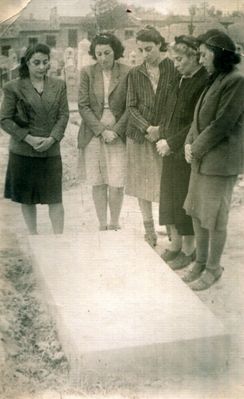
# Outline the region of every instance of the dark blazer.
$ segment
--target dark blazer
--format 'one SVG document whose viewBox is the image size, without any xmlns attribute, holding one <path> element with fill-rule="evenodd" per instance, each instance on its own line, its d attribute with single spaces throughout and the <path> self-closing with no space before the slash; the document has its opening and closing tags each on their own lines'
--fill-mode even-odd
<svg viewBox="0 0 244 399">
<path fill-rule="evenodd" d="M 101 120 L 104 108 L 104 90 L 102 69 L 98 63 L 81 69 L 80 84 L 78 98 L 78 107 L 82 120 L 78 136 L 78 148 L 84 148 L 94 136 L 98 136 L 107 128 L 99 121 Z M 109 90 L 109 106 L 111 111 L 116 119 L 116 123 L 113 129 L 124 141 L 127 122 L 126 103 L 127 77 L 129 67 L 125 65 L 115 62 L 112 73 Z"/>
<path fill-rule="evenodd" d="M 191 126 L 193 119 L 194 111 L 196 104 L 208 81 L 208 76 L 205 68 L 201 67 L 192 77 L 183 77 L 179 76 L 169 98 L 167 105 L 168 110 L 164 126 L 160 126 L 161 136 L 166 139 L 167 143 L 169 146 L 173 156 L 184 159 L 184 146 L 185 140 Z"/>
<path fill-rule="evenodd" d="M 227 176 L 236 175 L 243 172 L 243 145 L 244 101 L 244 77 L 236 69 L 230 73 L 226 74 L 220 73 L 210 87 L 204 91 L 198 102 L 195 111 L 194 119 L 185 142 L 192 144 L 192 152 L 195 159 L 192 166 L 196 166 L 201 174 L 212 175 Z"/>
<path fill-rule="evenodd" d="M 47 77 L 45 79 L 43 94 L 40 96 L 33 87 L 29 78 L 17 79 L 7 83 L 4 87 L 4 96 L 1 108 L 1 113 L 0 120 L 1 126 L 5 131 L 11 135 L 10 144 L 10 151 L 16 154 L 25 156 L 42 157 L 46 157 L 60 155 L 60 147 L 59 143 L 63 137 L 68 121 L 69 113 L 65 82 L 61 80 Z M 35 136 L 47 137 L 51 136 L 55 139 L 55 143 L 46 151 L 40 153 L 36 151 L 29 145 L 23 141 L 27 134 Z M 16 123 L 16 116 L 20 101 L 29 122 L 25 128 Z"/>
<path fill-rule="evenodd" d="M 128 137 L 133 138 L 136 142 L 143 143 L 145 139 L 144 137 L 147 129 L 150 125 L 155 126 L 163 125 L 167 111 L 167 102 L 170 96 L 176 80 L 178 73 L 174 67 L 173 63 L 169 58 L 165 58 L 159 65 L 160 73 L 159 81 L 156 93 L 154 91 L 144 63 L 131 69 L 128 76 L 128 84 L 127 105 L 129 116 L 128 124 L 126 133 Z"/>
</svg>

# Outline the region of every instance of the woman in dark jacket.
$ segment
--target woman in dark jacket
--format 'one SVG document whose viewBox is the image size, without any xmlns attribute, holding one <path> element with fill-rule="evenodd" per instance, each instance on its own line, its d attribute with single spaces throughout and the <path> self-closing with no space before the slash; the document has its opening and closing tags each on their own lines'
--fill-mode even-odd
<svg viewBox="0 0 244 399">
<path fill-rule="evenodd" d="M 157 142 L 157 147 L 159 154 L 163 156 L 163 162 L 160 195 L 159 220 L 159 225 L 169 225 L 171 232 L 171 240 L 170 247 L 161 255 L 164 260 L 169 263 L 172 269 L 179 269 L 188 265 L 194 259 L 194 234 L 191 217 L 187 216 L 183 207 L 184 202 L 187 194 L 191 168 L 184 158 L 184 144 L 186 136 L 189 130 L 193 119 L 194 109 L 197 101 L 206 84 L 207 78 L 207 74 L 204 68 L 199 64 L 198 43 L 195 38 L 183 35 L 175 38 L 175 42 L 171 47 L 172 56 L 175 66 L 179 73 L 179 77 L 169 99 L 167 106 L 170 110 L 167 116 L 167 122 L 162 128 L 162 134 L 163 138 Z"/>
<path fill-rule="evenodd" d="M 127 165 L 126 194 L 133 196 L 137 198 L 142 215 L 145 229 L 145 239 L 151 246 L 155 246 L 157 242 L 157 236 L 155 232 L 152 210 L 152 202 L 159 202 L 159 194 L 162 160 L 156 149 L 156 142 L 160 139 L 159 130 L 159 126 L 164 119 L 167 112 L 167 102 L 171 94 L 175 79 L 177 74 L 174 68 L 173 62 L 169 58 L 165 57 L 167 47 L 164 39 L 156 29 L 150 26 L 148 26 L 138 32 L 136 37 L 138 48 L 142 55 L 144 62 L 130 71 L 128 78 L 128 86 L 127 105 L 129 116 L 127 131 Z"/>
<path fill-rule="evenodd" d="M 200 49 L 200 61 L 209 74 L 209 83 L 199 100 L 195 110 L 194 119 L 186 140 L 185 151 L 186 161 L 190 163 L 192 168 L 188 194 L 184 206 L 188 215 L 192 216 L 196 240 L 196 262 L 191 270 L 184 276 L 184 281 L 189 282 L 192 289 L 201 290 L 208 288 L 221 277 L 223 269 L 220 265 L 220 261 L 226 240 L 227 224 L 233 189 L 238 175 L 243 172 L 243 147 L 244 93 L 244 78 L 234 65 L 240 63 L 240 56 L 236 51 L 235 44 L 227 34 L 216 30 L 208 32 L 200 38 L 201 42 Z"/>
<path fill-rule="evenodd" d="M 64 135 L 69 115 L 65 81 L 46 77 L 50 64 L 50 48 L 41 43 L 28 47 L 21 61 L 19 72 L 20 78 L 7 83 L 4 88 L 4 96 L 1 109 L 1 127 L 10 134 L 9 159 L 5 187 L 5 197 L 21 204 L 23 216 L 30 234 L 37 234 L 37 223 L 36 204 L 48 204 L 50 217 L 54 233 L 63 233 L 64 211 L 62 203 L 62 163 L 60 153 L 60 142 Z"/>
</svg>

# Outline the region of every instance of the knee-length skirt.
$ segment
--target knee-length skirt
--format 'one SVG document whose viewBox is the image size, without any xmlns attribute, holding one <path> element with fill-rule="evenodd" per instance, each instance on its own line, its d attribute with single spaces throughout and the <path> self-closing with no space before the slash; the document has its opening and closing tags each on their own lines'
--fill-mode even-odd
<svg viewBox="0 0 244 399">
<path fill-rule="evenodd" d="M 125 194 L 153 202 L 159 202 L 160 183 L 162 166 L 162 157 L 157 153 L 155 144 L 153 144 L 146 140 L 141 144 L 136 143 L 131 139 L 127 137 L 127 162 L 126 179 Z"/>
<path fill-rule="evenodd" d="M 80 173 L 81 179 L 94 186 L 97 185 L 101 185 L 105 184 L 110 186 L 120 188 L 124 187 L 125 181 L 125 169 L 126 155 L 125 144 L 119 136 L 118 136 L 116 140 L 111 143 L 105 143 L 102 136 L 96 137 L 94 136 L 84 149 L 80 150 L 80 166 L 81 170 Z M 105 108 L 102 115 L 101 121 L 108 129 L 112 129 L 116 123 L 116 120 L 111 110 L 107 108 Z"/>
<path fill-rule="evenodd" d="M 105 143 L 101 137 L 93 137 L 92 139 L 85 148 L 80 150 L 80 166 L 79 164 L 81 179 L 92 186 L 105 184 L 114 187 L 124 187 L 125 183 L 126 155 L 125 143 L 118 137 L 114 143 L 110 144 Z"/>
<path fill-rule="evenodd" d="M 191 173 L 188 194 L 184 204 L 184 208 L 187 214 L 200 220 L 201 226 L 209 230 L 225 230 L 227 225 L 233 189 L 237 179 L 237 176 L 218 176 L 204 175 L 199 173 L 193 169 Z"/>
<path fill-rule="evenodd" d="M 4 193 L 4 197 L 10 199 L 15 202 L 31 205 L 32 204 L 45 204 L 62 203 L 62 162 L 60 156 L 49 157 L 43 158 L 23 156 L 10 152 L 6 176 Z"/>
</svg>

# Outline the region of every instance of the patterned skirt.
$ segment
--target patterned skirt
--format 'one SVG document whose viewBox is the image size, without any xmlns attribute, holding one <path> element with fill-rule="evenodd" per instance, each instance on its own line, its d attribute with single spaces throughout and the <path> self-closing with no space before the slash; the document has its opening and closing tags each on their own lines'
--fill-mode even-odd
<svg viewBox="0 0 244 399">
<path fill-rule="evenodd" d="M 157 153 L 155 144 L 153 144 L 146 140 L 141 144 L 136 143 L 131 139 L 127 137 L 127 164 L 126 179 L 125 194 L 153 202 L 159 202 L 160 184 L 162 165 L 162 157 Z"/>
</svg>

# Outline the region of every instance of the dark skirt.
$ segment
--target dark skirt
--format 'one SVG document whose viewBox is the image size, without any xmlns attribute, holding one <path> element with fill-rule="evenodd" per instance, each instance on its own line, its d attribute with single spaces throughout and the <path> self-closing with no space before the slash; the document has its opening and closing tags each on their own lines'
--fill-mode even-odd
<svg viewBox="0 0 244 399">
<path fill-rule="evenodd" d="M 188 216 L 183 208 L 184 202 L 187 195 L 191 169 L 190 165 L 183 159 L 179 159 L 172 155 L 163 157 L 163 164 L 161 180 L 160 191 L 159 221 L 159 225 L 174 225 L 180 235 L 194 235 L 194 232 L 192 222 L 192 218 Z"/>
<path fill-rule="evenodd" d="M 47 204 L 62 203 L 62 162 L 60 156 L 42 158 L 21 156 L 10 152 L 6 176 L 4 197 L 16 202 L 29 205 L 34 204 Z"/>
</svg>

